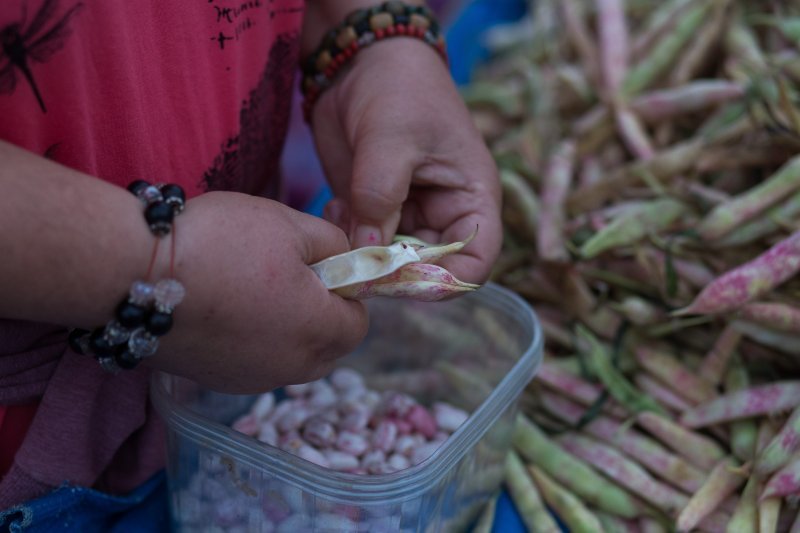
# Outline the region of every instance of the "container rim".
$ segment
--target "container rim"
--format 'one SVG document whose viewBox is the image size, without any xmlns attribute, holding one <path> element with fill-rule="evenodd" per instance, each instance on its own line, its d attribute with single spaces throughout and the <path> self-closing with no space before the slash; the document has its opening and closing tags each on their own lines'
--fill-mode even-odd
<svg viewBox="0 0 800 533">
<path fill-rule="evenodd" d="M 206 419 L 184 406 L 173 402 L 163 385 L 170 375 L 155 371 L 151 381 L 151 398 L 156 409 L 169 425 L 168 429 L 189 436 L 200 444 L 215 448 L 222 455 L 228 454 L 238 462 L 256 470 L 268 471 L 270 475 L 308 492 L 339 503 L 359 505 L 389 503 L 415 498 L 432 488 L 480 439 L 535 375 L 542 361 L 543 335 L 538 318 L 530 305 L 517 294 L 493 282 L 488 282 L 479 290 L 494 295 L 493 305 L 504 307 L 512 314 L 531 324 L 532 339 L 526 350 L 484 401 L 438 450 L 424 461 L 400 472 L 367 476 L 338 472 L 319 466 L 287 452 L 242 434 L 223 424 Z"/>
</svg>

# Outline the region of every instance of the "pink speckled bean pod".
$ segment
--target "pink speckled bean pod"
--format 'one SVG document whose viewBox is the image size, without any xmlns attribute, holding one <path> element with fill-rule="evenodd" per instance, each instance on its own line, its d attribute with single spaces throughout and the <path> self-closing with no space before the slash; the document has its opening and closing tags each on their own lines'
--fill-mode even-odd
<svg viewBox="0 0 800 533">
<path fill-rule="evenodd" d="M 691 428 L 697 428 L 734 420 L 766 415 L 771 415 L 793 409 L 800 405 L 800 380 L 776 381 L 775 382 L 725 394 L 683 413 L 680 420 L 681 425 Z"/>
<path fill-rule="evenodd" d="M 420 263 L 412 263 L 403 266 L 390 274 L 377 279 L 333 290 L 339 295 L 346 298 L 359 300 L 379 296 L 408 298 L 429 302 L 447 299 L 478 289 L 479 285 L 463 282 L 443 267 L 434 264 Z"/>
<path fill-rule="evenodd" d="M 800 453 L 796 453 L 786 465 L 772 475 L 767 482 L 761 497 L 762 500 L 767 498 L 778 497 L 784 497 L 800 494 Z"/>
<path fill-rule="evenodd" d="M 765 252 L 753 259 L 725 273 L 706 286 L 689 306 L 675 312 L 674 315 L 699 314 L 717 314 L 734 310 L 770 291 L 795 275 L 800 271 L 800 230 L 773 246 Z"/>
</svg>

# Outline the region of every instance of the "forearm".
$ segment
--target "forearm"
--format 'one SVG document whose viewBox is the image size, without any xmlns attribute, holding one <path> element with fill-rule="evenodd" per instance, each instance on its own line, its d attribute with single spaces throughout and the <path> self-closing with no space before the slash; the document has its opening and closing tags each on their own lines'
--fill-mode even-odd
<svg viewBox="0 0 800 533">
<path fill-rule="evenodd" d="M 380 0 L 310 0 L 307 5 L 301 42 L 301 57 L 305 57 L 317 47 L 325 34 L 342 22 L 347 15 L 356 9 L 372 7 L 380 4 Z M 417 5 L 425 5 L 424 0 L 406 0 L 406 4 Z"/>
<path fill-rule="evenodd" d="M 89 327 L 105 323 L 111 318 L 115 306 L 127 292 L 131 283 L 145 274 L 155 240 L 144 222 L 142 204 L 128 191 L 63 166 L 4 142 L 0 142 L 0 232 L 0 317 L 50 322 L 59 324 Z M 162 242 L 161 257 L 165 255 L 168 246 Z"/>
</svg>

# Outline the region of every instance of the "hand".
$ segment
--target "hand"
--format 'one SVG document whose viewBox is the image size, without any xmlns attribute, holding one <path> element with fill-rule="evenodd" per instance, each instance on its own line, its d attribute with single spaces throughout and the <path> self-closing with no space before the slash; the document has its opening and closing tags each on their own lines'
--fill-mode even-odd
<svg viewBox="0 0 800 533">
<path fill-rule="evenodd" d="M 345 234 L 333 225 L 321 219 L 300 213 L 276 202 L 237 193 L 213 192 L 189 200 L 185 211 L 176 221 L 176 274 L 186 288 L 186 298 L 175 310 L 173 330 L 163 337 L 159 352 L 150 362 L 155 367 L 190 378 L 218 391 L 237 393 L 263 392 L 286 384 L 305 382 L 322 377 L 330 371 L 336 359 L 352 350 L 366 334 L 367 318 L 363 303 L 343 299 L 328 291 L 307 265 L 350 249 Z"/>
<path fill-rule="evenodd" d="M 361 50 L 352 60 L 352 64 L 321 97 L 314 109 L 313 126 L 318 152 L 335 197 L 326 210 L 326 217 L 350 233 L 352 245 L 388 244 L 397 231 L 434 243 L 463 240 L 479 226 L 477 237 L 463 252 L 446 258 L 441 264 L 465 281 L 484 282 L 501 247 L 500 188 L 493 159 L 476 129 L 441 57 L 427 44 L 411 38 L 392 38 Z"/>
</svg>

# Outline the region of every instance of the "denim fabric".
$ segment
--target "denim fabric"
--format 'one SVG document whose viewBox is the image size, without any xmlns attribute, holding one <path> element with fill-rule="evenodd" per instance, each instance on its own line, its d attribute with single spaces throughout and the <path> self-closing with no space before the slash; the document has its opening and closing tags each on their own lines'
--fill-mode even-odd
<svg viewBox="0 0 800 533">
<path fill-rule="evenodd" d="M 168 502 L 165 473 L 162 471 L 126 496 L 113 496 L 91 489 L 65 485 L 42 497 L 0 512 L 0 533 L 74 532 L 87 533 L 132 533 L 136 532 L 159 533 L 168 533 L 170 528 L 168 509 Z"/>
</svg>

